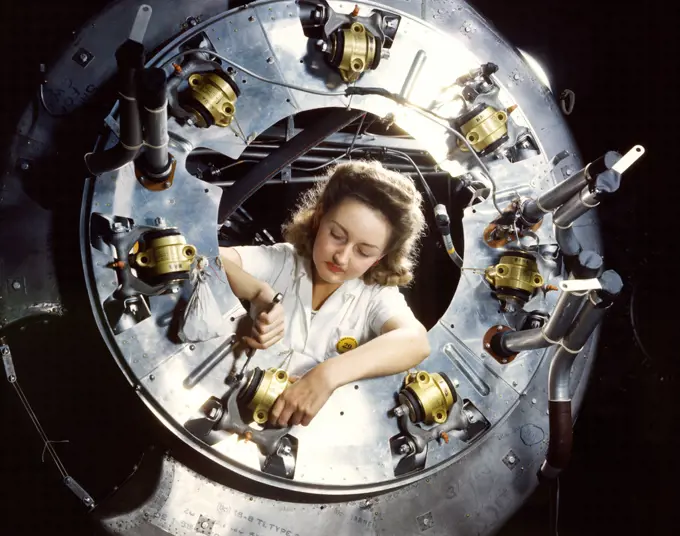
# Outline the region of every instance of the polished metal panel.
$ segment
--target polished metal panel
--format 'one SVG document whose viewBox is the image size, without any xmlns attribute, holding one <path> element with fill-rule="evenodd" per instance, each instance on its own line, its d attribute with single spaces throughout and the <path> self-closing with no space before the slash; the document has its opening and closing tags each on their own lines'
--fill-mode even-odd
<svg viewBox="0 0 680 536">
<path fill-rule="evenodd" d="M 256 80 L 237 71 L 234 78 L 243 93 L 236 103 L 236 119 L 228 129 L 200 129 L 170 121 L 171 151 L 178 161 L 173 187 L 157 193 L 140 188 L 130 165 L 92 180 L 85 212 L 132 218 L 137 225 L 152 225 L 158 216 L 179 229 L 200 254 L 208 256 L 215 273 L 209 283 L 218 300 L 225 323 L 225 335 L 204 343 L 178 344 L 169 336 L 169 320 L 189 289 L 150 299 L 151 317 L 114 336 L 104 321 L 99 323 L 112 352 L 143 400 L 176 435 L 227 470 L 270 487 L 320 496 L 327 495 L 339 502 L 315 504 L 248 496 L 206 479 L 169 458 L 164 463 L 164 478 L 157 489 L 167 496 L 151 509 L 143 522 L 173 534 L 275 534 L 483 534 L 495 532 L 536 486 L 535 473 L 544 456 L 548 436 L 547 375 L 553 349 L 524 352 L 510 364 L 500 364 L 484 351 L 482 338 L 489 326 L 504 325 L 519 329 L 522 318 L 501 314 L 482 273 L 511 248 L 491 249 L 483 241 L 483 230 L 497 214 L 490 198 L 465 210 L 463 222 L 465 243 L 462 276 L 450 306 L 429 335 L 432 352 L 420 368 L 449 375 L 459 395 L 474 405 L 492 425 L 482 436 L 468 443 L 454 438 L 447 444 L 430 443 L 425 470 L 395 478 L 388 439 L 400 432 L 391 414 L 402 375 L 360 381 L 338 389 L 309 427 L 294 427 L 290 432 L 299 442 L 294 480 L 263 474 L 258 447 L 223 432 L 214 447 L 191 435 L 184 427 L 211 395 L 221 396 L 228 389 L 224 381 L 234 357 L 225 359 L 193 389 L 184 389 L 182 381 L 230 335 L 245 313 L 213 260 L 217 257 L 216 219 L 221 190 L 192 177 L 185 169 L 186 157 L 193 147 L 209 147 L 236 158 L 253 139 L 277 121 L 299 111 L 336 106 L 350 106 L 383 116 L 389 113 L 453 176 L 469 173 L 480 176 L 475 159 L 461 153 L 449 162 L 445 129 L 409 109 L 377 96 L 333 97 L 313 95 Z M 357 2 L 361 9 L 401 10 L 402 19 L 391 54 L 377 70 L 366 72 L 356 84 L 400 91 L 419 49 L 428 57 L 412 87 L 411 100 L 428 107 L 455 78 L 488 60 L 499 64 L 497 107 L 520 106 L 511 115 L 510 136 L 531 133 L 542 153 L 514 164 L 503 158 L 486 162 L 495 180 L 497 202 L 502 208 L 517 196 L 537 196 L 582 167 L 578 153 L 551 94 L 512 47 L 503 42 L 482 18 L 464 2 L 387 0 L 383 3 Z M 151 64 L 168 61 L 186 40 L 203 31 L 219 53 L 268 78 L 319 90 L 342 91 L 341 79 L 309 46 L 309 40 L 303 35 L 294 1 L 260 1 L 204 20 L 168 42 Z M 94 247 L 87 240 L 88 272 L 96 315 L 117 285 L 111 255 Z M 562 277 L 560 266 L 542 248 L 556 244 L 549 214 L 536 234 L 541 248 L 537 260 L 546 284 L 557 285 Z M 576 360 L 572 383 L 576 408 L 592 361 L 595 336 Z M 590 249 L 601 250 L 593 210 L 573 224 L 579 240 Z M 558 294 L 538 292 L 524 308 L 552 312 Z M 262 351 L 254 356 L 251 366 L 278 366 L 282 356 Z M 122 518 L 107 518 L 104 524 L 113 531 L 134 534 Z M 550 160 L 564 149 L 571 153 L 550 173 Z M 334 9 L 347 14 L 356 2 L 331 2 Z M 456 106 L 448 102 L 437 113 L 455 116 Z M 379 494 L 346 502 L 341 495 Z"/>
</svg>

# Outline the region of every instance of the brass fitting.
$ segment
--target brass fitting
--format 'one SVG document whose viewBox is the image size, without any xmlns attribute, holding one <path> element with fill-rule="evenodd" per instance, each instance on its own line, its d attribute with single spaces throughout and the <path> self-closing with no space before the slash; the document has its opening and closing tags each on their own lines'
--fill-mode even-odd
<svg viewBox="0 0 680 536">
<path fill-rule="evenodd" d="M 233 81 L 228 76 L 213 72 L 208 73 L 195 73 L 188 77 L 189 89 L 183 107 L 194 115 L 194 125 L 204 128 L 214 125 L 221 127 L 229 127 L 236 110 L 235 104 L 238 97 L 238 89 Z"/>
<path fill-rule="evenodd" d="M 535 259 L 530 254 L 521 252 L 515 252 L 511 254 L 503 255 L 497 265 L 492 265 L 485 270 L 485 279 L 495 288 L 498 299 L 504 302 L 516 301 L 522 304 L 527 302 L 533 295 L 537 289 L 543 286 L 544 280 L 539 271 Z"/>
<path fill-rule="evenodd" d="M 417 371 L 413 373 L 408 373 L 404 379 L 404 385 L 399 394 L 399 402 L 406 405 L 409 410 L 409 416 L 412 422 L 423 422 L 428 425 L 434 423 L 441 424 L 447 420 L 449 412 L 456 401 L 456 393 L 447 375 L 443 373 L 434 373 L 430 374 L 424 371 Z"/>
<path fill-rule="evenodd" d="M 348 83 L 355 82 L 364 71 L 377 68 L 380 61 L 380 54 L 381 44 L 360 22 L 353 22 L 348 28 L 339 30 L 331 35 L 330 63 L 337 67 L 343 80 Z"/>
<path fill-rule="evenodd" d="M 495 149 L 507 139 L 507 128 L 508 112 L 501 110 L 497 110 L 489 106 L 479 106 L 458 121 L 462 123 L 459 128 L 462 133 L 475 151 L 479 153 L 489 152 Z M 462 151 L 468 151 L 467 147 L 462 141 L 458 140 L 458 144 Z"/>
<path fill-rule="evenodd" d="M 196 248 L 192 245 L 187 244 L 183 235 L 175 230 L 169 230 L 147 232 L 144 236 L 144 249 L 137 252 L 133 257 L 135 266 L 142 269 L 150 276 L 168 281 L 181 274 L 185 274 L 189 272 L 193 261 L 196 255 Z"/>
<path fill-rule="evenodd" d="M 290 385 L 288 373 L 282 369 L 270 368 L 264 371 L 258 367 L 254 368 L 244 388 L 240 391 L 239 396 L 247 405 L 247 408 L 253 411 L 252 417 L 255 422 L 259 424 L 263 424 L 267 422 L 271 410 L 276 400 L 285 390 Z"/>
</svg>

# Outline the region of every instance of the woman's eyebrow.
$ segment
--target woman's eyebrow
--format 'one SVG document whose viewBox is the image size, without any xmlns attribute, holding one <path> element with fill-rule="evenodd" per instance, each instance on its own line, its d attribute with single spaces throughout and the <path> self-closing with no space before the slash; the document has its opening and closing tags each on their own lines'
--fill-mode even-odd
<svg viewBox="0 0 680 536">
<path fill-rule="evenodd" d="M 340 224 L 336 221 L 335 220 L 331 220 L 331 222 L 338 226 L 345 234 L 349 236 L 349 234 L 347 230 Z M 359 245 L 363 246 L 377 249 L 380 250 L 379 246 L 364 242 Z"/>
</svg>

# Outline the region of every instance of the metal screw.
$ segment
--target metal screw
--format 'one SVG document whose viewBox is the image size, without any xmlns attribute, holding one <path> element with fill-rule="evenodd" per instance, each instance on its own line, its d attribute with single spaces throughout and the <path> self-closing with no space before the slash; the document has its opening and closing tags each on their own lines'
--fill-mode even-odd
<svg viewBox="0 0 680 536">
<path fill-rule="evenodd" d="M 90 504 L 92 500 L 91 498 L 87 497 L 83 499 L 85 504 Z"/>
<path fill-rule="evenodd" d="M 266 60 L 268 64 L 272 64 L 274 61 L 273 57 L 268 57 L 267 60 Z"/>
<path fill-rule="evenodd" d="M 428 518 L 424 518 L 423 521 L 423 525 L 428 526 L 430 523 L 430 519 Z"/>
<path fill-rule="evenodd" d="M 193 119 L 192 118 L 188 118 L 186 121 L 186 124 L 190 126 L 193 126 L 195 123 Z"/>
<path fill-rule="evenodd" d="M 455 388 L 459 387 L 460 383 L 456 378 L 455 380 L 454 378 L 453 385 Z"/>
<path fill-rule="evenodd" d="M 537 402 L 536 398 L 533 398 L 531 401 L 532 404 L 536 404 Z"/>
<path fill-rule="evenodd" d="M 151 374 L 149 377 L 150 381 L 154 381 L 155 379 L 155 375 Z"/>
<path fill-rule="evenodd" d="M 209 414 L 209 418 L 214 419 L 216 419 L 218 415 L 218 409 L 214 407 L 210 409 Z"/>
<path fill-rule="evenodd" d="M 513 456 L 509 456 L 507 460 L 508 462 L 508 463 L 512 464 L 516 463 L 516 458 Z"/>
<path fill-rule="evenodd" d="M 210 524 L 206 521 L 204 521 L 201 525 L 202 528 L 204 529 L 208 529 L 209 525 Z"/>
<path fill-rule="evenodd" d="M 515 73 L 513 77 L 516 81 L 520 80 L 520 75 L 517 73 Z"/>
<path fill-rule="evenodd" d="M 471 31 L 471 27 L 469 26 L 465 26 L 464 30 L 467 34 L 468 33 Z"/>
<path fill-rule="evenodd" d="M 324 41 L 325 40 L 319 39 L 316 43 L 317 48 L 322 52 L 327 52 L 329 47 L 328 48 L 328 44 Z"/>
<path fill-rule="evenodd" d="M 406 454 L 410 453 L 411 449 L 409 445 L 407 443 L 400 445 L 399 452 L 401 454 Z"/>
<path fill-rule="evenodd" d="M 20 167 L 23 171 L 27 171 L 30 167 L 30 164 L 27 162 L 22 162 Z"/>
<path fill-rule="evenodd" d="M 163 187 L 164 189 L 168 189 L 171 185 L 172 184 L 168 181 L 167 181 L 163 183 Z"/>
<path fill-rule="evenodd" d="M 196 346 L 195 348 L 195 345 L 191 344 L 189 348 L 191 351 L 195 350 Z"/>
<path fill-rule="evenodd" d="M 88 59 L 88 55 L 85 53 L 81 53 L 79 56 L 79 57 L 82 62 L 86 62 Z"/>
<path fill-rule="evenodd" d="M 394 409 L 394 412 L 393 412 L 396 417 L 400 417 L 403 416 L 404 413 L 402 408 L 400 407 L 398 407 Z"/>
<path fill-rule="evenodd" d="M 160 217 L 156 217 L 158 218 L 155 218 L 154 222 L 156 226 L 165 226 L 166 222 L 165 222 L 164 218 Z"/>
<path fill-rule="evenodd" d="M 286 445 L 285 445 L 282 450 L 284 454 L 289 455 L 290 455 L 292 451 L 290 446 Z"/>
<path fill-rule="evenodd" d="M 15 280 L 12 284 L 12 288 L 15 290 L 20 290 L 21 288 L 21 284 L 20 282 Z"/>
<path fill-rule="evenodd" d="M 569 168 L 568 167 L 565 171 L 565 172 L 567 176 L 571 176 L 572 172 L 573 171 Z"/>
<path fill-rule="evenodd" d="M 488 349 L 491 346 L 490 343 L 488 343 L 488 342 L 484 344 L 484 347 Z"/>
</svg>

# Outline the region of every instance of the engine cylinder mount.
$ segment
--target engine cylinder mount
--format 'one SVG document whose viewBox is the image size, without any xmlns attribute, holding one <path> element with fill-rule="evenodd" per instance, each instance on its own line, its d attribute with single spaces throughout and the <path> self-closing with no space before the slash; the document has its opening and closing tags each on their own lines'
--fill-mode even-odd
<svg viewBox="0 0 680 536">
<path fill-rule="evenodd" d="M 455 391 L 451 382 L 447 375 L 443 373 L 428 373 L 424 371 L 418 371 L 407 374 L 404 379 L 404 384 L 399 394 L 399 402 L 406 405 L 409 410 L 409 416 L 412 422 L 423 422 L 427 424 L 441 424 L 447 420 L 449 412 L 456 401 Z"/>
</svg>

